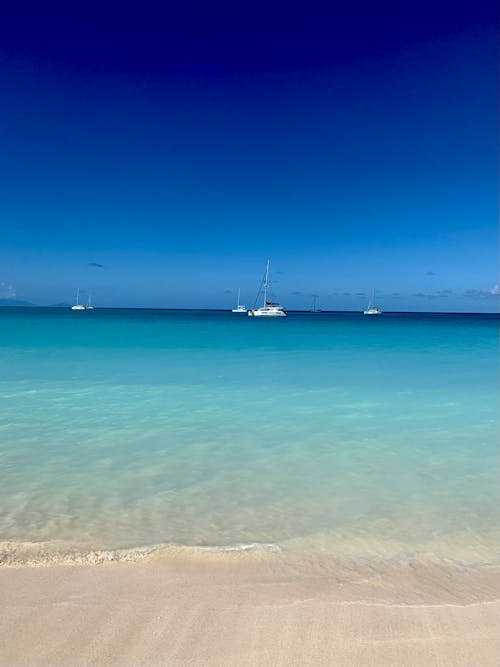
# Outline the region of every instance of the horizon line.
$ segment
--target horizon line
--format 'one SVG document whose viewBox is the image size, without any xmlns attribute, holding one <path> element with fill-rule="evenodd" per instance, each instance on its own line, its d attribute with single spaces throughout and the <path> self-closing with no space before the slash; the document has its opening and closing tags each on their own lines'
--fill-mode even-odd
<svg viewBox="0 0 500 667">
<path fill-rule="evenodd" d="M 134 310 L 157 311 L 204 312 L 216 312 L 229 313 L 233 311 L 228 308 L 182 308 L 160 307 L 142 307 L 110 306 L 100 307 L 96 306 L 93 311 L 118 310 Z M 406 310 L 400 311 L 384 310 L 381 314 L 413 314 L 417 315 L 421 314 L 436 315 L 495 315 L 500 317 L 500 312 L 496 311 L 479 312 L 477 311 L 418 311 Z M 67 310 L 71 309 L 71 305 L 51 305 L 43 306 L 34 304 L 30 305 L 12 305 L 0 304 L 0 308 L 16 310 L 51 309 Z M 325 314 L 363 314 L 363 310 L 330 310 L 322 309 L 318 311 L 305 310 L 301 309 L 287 309 L 287 313 L 301 313 L 318 315 Z"/>
</svg>

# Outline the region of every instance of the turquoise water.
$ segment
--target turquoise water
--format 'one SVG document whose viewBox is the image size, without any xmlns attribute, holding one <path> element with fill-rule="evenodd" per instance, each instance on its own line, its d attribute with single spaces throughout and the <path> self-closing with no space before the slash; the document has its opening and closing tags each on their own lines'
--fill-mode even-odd
<svg viewBox="0 0 500 667">
<path fill-rule="evenodd" d="M 498 407 L 498 320 L 497 316 L 385 314 L 375 319 L 356 314 L 291 314 L 287 319 L 263 320 L 230 313 L 183 311 L 110 311 L 76 312 L 60 309 L 0 309 L 0 541 L 43 543 L 93 549 L 131 548 L 154 544 L 229 546 L 258 543 L 311 553 L 390 558 L 452 559 L 467 563 L 496 562 L 499 544 L 500 477 Z"/>
</svg>

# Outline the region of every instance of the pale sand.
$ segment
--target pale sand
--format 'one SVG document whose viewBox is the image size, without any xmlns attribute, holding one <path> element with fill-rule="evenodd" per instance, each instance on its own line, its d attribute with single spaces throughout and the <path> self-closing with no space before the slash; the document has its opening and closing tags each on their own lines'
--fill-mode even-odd
<svg viewBox="0 0 500 667">
<path fill-rule="evenodd" d="M 412 605 L 395 601 L 398 590 L 399 600 L 411 599 L 412 578 L 420 576 L 404 568 L 387 582 L 370 576 L 344 582 L 330 573 L 305 575 L 278 567 L 276 563 L 243 555 L 176 557 L 134 563 L 12 568 L 0 568 L 0 665 L 5 666 L 158 666 L 288 666 L 481 667 L 500 665 L 500 606 L 497 599 L 498 574 L 491 570 L 475 577 L 457 572 L 448 577 L 443 569 L 434 574 L 443 581 L 436 589 L 445 603 L 427 603 L 422 600 L 433 595 L 424 586 Z"/>
</svg>

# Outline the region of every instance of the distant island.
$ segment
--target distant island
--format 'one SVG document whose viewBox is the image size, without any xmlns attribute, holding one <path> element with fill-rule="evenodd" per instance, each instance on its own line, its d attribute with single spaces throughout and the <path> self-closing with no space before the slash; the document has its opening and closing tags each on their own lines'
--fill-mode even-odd
<svg viewBox="0 0 500 667">
<path fill-rule="evenodd" d="M 13 299 L 8 299 L 4 298 L 0 300 L 0 307 L 34 307 L 37 305 L 28 301 Z"/>
<path fill-rule="evenodd" d="M 25 300 L 9 299 L 4 298 L 0 300 L 0 307 L 40 307 L 39 305 Z M 43 307 L 54 308 L 70 308 L 72 304 L 64 302 L 59 303 L 51 304 Z"/>
</svg>

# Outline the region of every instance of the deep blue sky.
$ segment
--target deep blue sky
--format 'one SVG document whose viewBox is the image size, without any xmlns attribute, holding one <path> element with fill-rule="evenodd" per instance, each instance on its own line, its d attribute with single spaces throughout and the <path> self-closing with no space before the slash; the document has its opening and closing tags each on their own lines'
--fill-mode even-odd
<svg viewBox="0 0 500 667">
<path fill-rule="evenodd" d="M 1 142 L 0 161 L 0 299 L 14 297 L 42 304 L 71 301 L 76 287 L 93 293 L 97 306 L 229 307 L 239 285 L 244 303 L 252 304 L 268 256 L 272 261 L 276 296 L 289 308 L 308 308 L 315 292 L 322 308 L 361 309 L 374 286 L 382 309 L 492 311 L 498 309 L 497 135 L 497 14 L 495 1 L 441 2 L 163 3 L 161 10 L 142 3 L 110 5 L 38 4 L 4 11 L 0 23 Z"/>
</svg>

